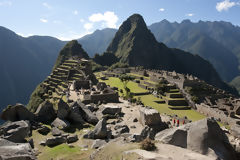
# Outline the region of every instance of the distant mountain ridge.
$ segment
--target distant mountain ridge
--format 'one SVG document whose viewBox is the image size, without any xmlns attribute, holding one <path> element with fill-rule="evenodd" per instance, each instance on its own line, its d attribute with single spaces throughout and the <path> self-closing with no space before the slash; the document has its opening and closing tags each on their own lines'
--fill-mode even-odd
<svg viewBox="0 0 240 160">
<path fill-rule="evenodd" d="M 157 42 L 154 36 L 151 32 L 147 27 L 141 15 L 135 14 L 126 19 L 120 27 L 118 31 L 107 49 L 107 53 L 110 53 L 114 55 L 118 58 L 121 63 L 127 63 L 131 66 L 144 66 L 145 68 L 156 69 L 162 69 L 172 71 L 174 70 L 179 73 L 191 74 L 200 78 L 211 84 L 223 89 L 231 90 L 221 79 L 211 64 L 207 61 L 196 55 L 191 54 L 178 49 L 171 49 L 162 43 Z"/>
<path fill-rule="evenodd" d="M 150 25 L 149 28 L 155 36 L 158 41 L 162 42 L 171 47 L 175 48 L 179 48 L 192 53 L 197 54 L 207 60 L 211 62 L 218 72 L 222 79 L 228 82 L 240 74 L 238 69 L 239 63 L 239 58 L 240 53 L 240 49 L 238 49 L 240 42 L 240 28 L 233 25 L 227 22 L 206 22 L 200 21 L 197 23 L 193 23 L 189 20 L 185 20 L 180 23 L 175 22 L 171 24 L 168 20 L 163 20 L 163 21 Z M 229 34 L 232 35 L 232 30 L 235 30 L 237 36 L 229 36 Z M 231 44 L 227 41 L 234 42 Z"/>
<path fill-rule="evenodd" d="M 84 50 L 86 50 L 90 57 L 92 57 L 97 53 L 104 53 L 102 52 L 106 51 L 107 47 L 110 43 L 112 40 L 114 36 L 117 31 L 116 29 L 107 28 L 100 30 L 97 30 L 91 34 L 89 34 L 77 40 L 83 46 Z"/>
<path fill-rule="evenodd" d="M 53 65 L 57 57 L 57 54 L 65 43 L 64 42 L 52 37 L 42 36 L 34 36 L 26 38 L 22 37 L 7 29 L 3 27 L 0 27 L 0 73 L 1 77 L 0 90 L 0 110 L 5 107 L 9 104 L 14 104 L 18 102 L 25 104 L 27 103 L 31 93 L 34 89 L 50 72 Z"/>
</svg>

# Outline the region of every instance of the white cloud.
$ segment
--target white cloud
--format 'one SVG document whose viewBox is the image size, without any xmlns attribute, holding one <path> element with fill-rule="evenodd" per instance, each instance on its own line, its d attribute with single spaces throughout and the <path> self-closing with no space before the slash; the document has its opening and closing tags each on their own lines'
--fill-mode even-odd
<svg viewBox="0 0 240 160">
<path fill-rule="evenodd" d="M 78 15 L 78 11 L 76 10 L 74 10 L 73 13 L 74 15 Z"/>
<path fill-rule="evenodd" d="M 40 21 L 44 23 L 47 23 L 49 21 L 47 19 L 41 18 L 40 17 Z"/>
<path fill-rule="evenodd" d="M 84 19 L 80 19 L 81 24 L 82 23 L 86 21 Z"/>
<path fill-rule="evenodd" d="M 48 9 L 52 9 L 52 8 L 48 3 L 45 2 L 41 4 Z"/>
<path fill-rule="evenodd" d="M 105 11 L 107 12 L 104 12 L 104 14 L 100 13 L 93 14 L 89 17 L 89 21 L 92 22 L 99 22 L 103 21 L 105 26 L 111 28 L 117 28 L 117 25 L 116 24 L 118 20 L 118 16 L 113 12 L 109 11 Z"/>
<path fill-rule="evenodd" d="M 84 26 L 85 29 L 88 30 L 92 29 L 93 28 L 93 24 L 91 23 L 85 23 Z"/>
<path fill-rule="evenodd" d="M 166 10 L 164 8 L 160 8 L 159 11 L 162 12 Z"/>
<path fill-rule="evenodd" d="M 12 2 L 10 1 L 1 1 L 0 4 L 0 6 L 12 6 Z"/>
<path fill-rule="evenodd" d="M 239 2 L 232 2 L 229 0 L 225 0 L 221 2 L 219 2 L 216 4 L 216 8 L 218 12 L 225 11 L 226 11 L 234 6 L 239 5 Z"/>
<path fill-rule="evenodd" d="M 193 13 L 189 13 L 185 15 L 191 17 L 195 15 Z"/>
</svg>

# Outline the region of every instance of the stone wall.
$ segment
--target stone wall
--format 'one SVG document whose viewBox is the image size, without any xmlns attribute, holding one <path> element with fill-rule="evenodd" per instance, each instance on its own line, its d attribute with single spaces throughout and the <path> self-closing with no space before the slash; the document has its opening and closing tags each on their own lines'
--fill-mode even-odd
<svg viewBox="0 0 240 160">
<path fill-rule="evenodd" d="M 222 122 L 226 124 L 230 124 L 231 125 L 236 124 L 236 120 L 230 117 L 225 114 L 224 113 L 224 112 L 216 108 L 212 108 L 209 106 L 205 104 L 201 103 L 202 104 L 196 104 L 197 111 L 209 117 L 213 117 Z"/>
<path fill-rule="evenodd" d="M 91 102 L 96 103 L 100 102 L 99 101 L 103 102 L 104 101 L 107 103 L 114 103 L 119 102 L 119 97 L 117 92 L 112 92 L 114 93 L 99 94 L 91 95 Z"/>
<path fill-rule="evenodd" d="M 85 89 L 89 89 L 89 84 L 90 86 L 89 80 L 77 80 L 73 82 L 73 87 L 74 91 L 76 88 L 78 90 L 82 88 Z"/>
</svg>

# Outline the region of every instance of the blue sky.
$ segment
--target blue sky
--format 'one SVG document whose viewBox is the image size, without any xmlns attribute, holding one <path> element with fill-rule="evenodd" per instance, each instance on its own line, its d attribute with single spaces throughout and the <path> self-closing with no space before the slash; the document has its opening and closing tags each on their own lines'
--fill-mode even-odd
<svg viewBox="0 0 240 160">
<path fill-rule="evenodd" d="M 134 13 L 138 13 L 142 15 L 148 25 L 166 19 L 173 23 L 175 21 L 180 22 L 185 19 L 189 19 L 194 22 L 201 20 L 206 21 L 219 21 L 221 20 L 230 22 L 236 25 L 240 26 L 240 21 L 239 17 L 240 13 L 240 0 L 0 0 L 0 25 L 10 29 L 20 35 L 26 36 L 35 35 L 46 35 L 56 37 L 63 40 L 69 40 L 79 38 L 98 29 L 109 27 L 112 28 L 118 28 L 124 20 Z"/>
</svg>

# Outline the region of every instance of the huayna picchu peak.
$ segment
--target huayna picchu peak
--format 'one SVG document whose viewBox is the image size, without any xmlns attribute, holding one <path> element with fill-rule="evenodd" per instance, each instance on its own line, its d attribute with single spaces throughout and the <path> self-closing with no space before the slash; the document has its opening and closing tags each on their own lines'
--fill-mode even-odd
<svg viewBox="0 0 240 160">
<path fill-rule="evenodd" d="M 53 160 L 64 159 L 88 160 L 123 159 L 129 160 L 142 159 L 203 160 L 240 160 L 240 98 L 235 88 L 228 85 L 221 79 L 211 62 L 197 55 L 175 48 L 170 48 L 163 43 L 157 41 L 154 35 L 148 28 L 142 16 L 138 14 L 133 14 L 122 23 L 118 30 L 110 29 L 98 30 L 82 39 L 85 45 L 87 40 L 92 40 L 93 47 L 100 46 L 97 51 L 107 50 L 102 53 L 96 53 L 94 57 L 92 56 L 94 49 L 89 54 L 84 49 L 91 47 L 91 42 L 84 47 L 80 39 L 66 42 L 55 59 L 55 63 L 43 81 L 43 78 L 33 92 L 27 105 L 19 103 L 11 104 L 1 111 L 0 118 L 6 122 L 0 126 L 0 160 L 42 160 L 49 159 Z M 81 18 L 81 23 L 85 23 L 84 27 L 88 33 L 97 22 L 114 27 L 113 21 L 118 19 L 113 12 L 106 12 L 94 14 L 88 18 L 89 23 Z M 45 49 L 40 51 L 47 50 L 53 43 L 45 41 L 38 45 Z M 162 22 L 167 29 L 166 34 L 174 28 L 166 19 Z M 116 33 L 108 47 L 102 46 L 109 42 L 116 30 Z M 190 20 L 182 21 L 182 25 L 191 25 Z M 200 45 L 209 46 L 211 50 L 211 45 L 206 40 Z M 39 37 L 34 36 L 25 39 L 36 41 Z M 40 19 L 44 23 L 50 24 L 50 20 Z M 49 9 L 52 7 L 45 3 L 43 5 Z M 238 85 L 237 77 L 233 84 Z M 72 13 L 77 17 L 78 11 Z M 39 41 L 43 40 L 47 37 L 41 37 Z M 164 12 L 163 7 L 159 11 Z M 111 23 L 107 20 L 111 17 Z M 23 77 L 25 73 L 20 73 Z"/>
<path fill-rule="evenodd" d="M 151 32 L 147 27 L 142 16 L 138 14 L 134 14 L 127 19 L 120 27 L 108 48 L 107 49 L 107 53 L 112 53 L 118 58 L 121 63 L 127 63 L 131 66 L 142 66 L 146 68 L 153 69 L 161 69 L 179 72 L 177 73 L 191 74 L 213 85 L 229 91 L 235 94 L 238 94 L 236 90 L 223 82 L 214 68 L 210 63 L 199 56 L 177 49 L 168 48 L 165 44 L 157 42 L 154 36 Z M 106 61 L 107 57 L 105 56 L 108 54 L 103 54 L 102 61 Z M 99 56 L 96 61 L 98 64 L 101 58 Z M 103 63 L 99 63 L 103 65 L 108 65 Z"/>
</svg>

